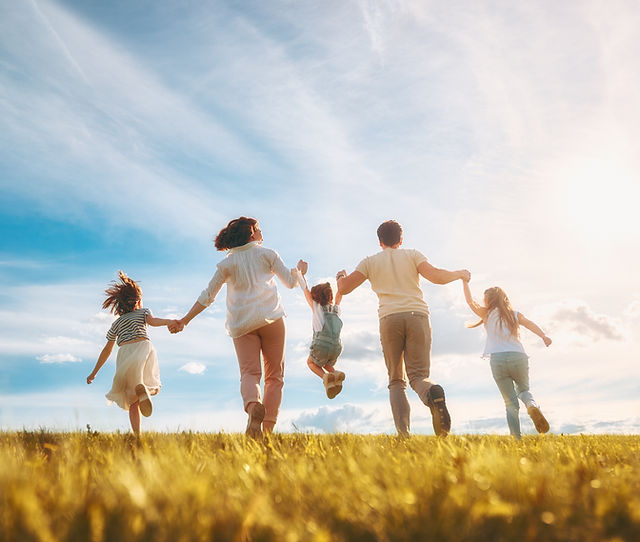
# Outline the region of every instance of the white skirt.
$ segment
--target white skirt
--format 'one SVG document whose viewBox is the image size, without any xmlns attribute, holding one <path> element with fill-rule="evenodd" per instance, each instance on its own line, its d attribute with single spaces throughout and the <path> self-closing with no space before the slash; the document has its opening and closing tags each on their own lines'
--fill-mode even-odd
<svg viewBox="0 0 640 542">
<path fill-rule="evenodd" d="M 128 410 L 131 404 L 137 402 L 137 396 L 135 392 L 135 387 L 142 382 L 152 395 L 158 392 L 161 386 L 156 350 L 148 339 L 138 342 L 126 344 L 119 347 L 116 363 L 116 369 L 111 390 L 106 395 L 109 404 L 115 403 L 123 409 Z"/>
</svg>

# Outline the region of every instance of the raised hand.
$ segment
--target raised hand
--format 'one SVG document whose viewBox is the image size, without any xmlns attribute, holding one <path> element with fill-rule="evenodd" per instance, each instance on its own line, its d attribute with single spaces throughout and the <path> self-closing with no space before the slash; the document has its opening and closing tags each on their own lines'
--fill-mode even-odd
<svg viewBox="0 0 640 542">
<path fill-rule="evenodd" d="M 347 276 L 347 273 L 345 269 L 341 270 L 336 274 L 336 281 Z"/>
<path fill-rule="evenodd" d="M 308 269 L 308 263 L 305 261 L 301 259 L 299 261 L 297 265 L 297 269 L 304 275 L 307 273 Z"/>
<path fill-rule="evenodd" d="M 459 271 L 460 277 L 464 282 L 469 282 L 471 279 L 471 275 L 469 271 L 465 269 Z"/>
</svg>

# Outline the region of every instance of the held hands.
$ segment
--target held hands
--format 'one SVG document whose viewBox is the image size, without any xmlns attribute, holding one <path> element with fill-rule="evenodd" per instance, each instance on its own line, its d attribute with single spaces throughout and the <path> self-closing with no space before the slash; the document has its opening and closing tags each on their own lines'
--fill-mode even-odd
<svg viewBox="0 0 640 542">
<path fill-rule="evenodd" d="M 347 274 L 346 270 L 342 269 L 344 270 L 340 270 L 336 275 L 336 281 L 337 281 L 342 278 L 344 278 L 348 275 Z"/>
<path fill-rule="evenodd" d="M 308 263 L 305 261 L 301 259 L 299 261 L 297 265 L 297 269 L 304 275 L 307 273 L 308 269 Z"/>
<path fill-rule="evenodd" d="M 179 332 L 180 332 L 184 329 L 185 325 L 182 321 L 183 320 L 174 320 L 169 324 L 167 326 L 169 330 L 173 335 Z"/>
<path fill-rule="evenodd" d="M 465 282 L 469 282 L 471 279 L 471 275 L 469 271 L 465 269 L 458 271 L 458 273 L 460 276 L 461 280 L 462 280 Z"/>
</svg>

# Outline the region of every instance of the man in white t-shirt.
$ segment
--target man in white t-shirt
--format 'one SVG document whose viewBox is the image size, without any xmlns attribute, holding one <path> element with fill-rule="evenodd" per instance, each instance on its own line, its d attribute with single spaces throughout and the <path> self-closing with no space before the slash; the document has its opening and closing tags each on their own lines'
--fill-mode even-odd
<svg viewBox="0 0 640 542">
<path fill-rule="evenodd" d="M 380 338 L 389 379 L 390 402 L 395 425 L 399 435 L 406 436 L 410 432 L 410 408 L 406 393 L 407 379 L 424 404 L 430 407 L 435 434 L 445 436 L 449 433 L 451 423 L 443 388 L 429 379 L 431 340 L 431 328 L 428 309 L 419 282 L 421 276 L 435 284 L 446 284 L 458 279 L 470 280 L 470 273 L 466 270 L 450 271 L 436 268 L 417 250 L 399 248 L 402 244 L 402 228 L 398 222 L 391 220 L 380 225 L 377 232 L 382 251 L 361 261 L 354 272 L 348 275 L 344 269 L 337 274 L 338 293 L 346 295 L 368 280 L 379 299 Z"/>
</svg>

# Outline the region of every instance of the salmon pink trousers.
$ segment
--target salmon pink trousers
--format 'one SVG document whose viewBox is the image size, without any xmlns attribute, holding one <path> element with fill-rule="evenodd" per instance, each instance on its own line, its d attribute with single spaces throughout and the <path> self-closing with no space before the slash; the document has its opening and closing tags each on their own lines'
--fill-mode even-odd
<svg viewBox="0 0 640 542">
<path fill-rule="evenodd" d="M 241 391 L 245 412 L 251 402 L 261 402 L 265 408 L 264 422 L 276 422 L 282 398 L 284 381 L 284 365 L 286 334 L 286 328 L 283 317 L 279 319 L 233 340 L 238 360 L 241 378 Z M 260 381 L 262 376 L 261 353 L 264 364 L 264 400 L 261 399 Z"/>
</svg>

